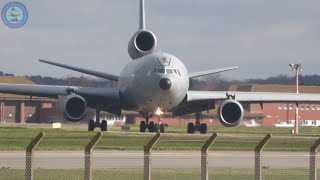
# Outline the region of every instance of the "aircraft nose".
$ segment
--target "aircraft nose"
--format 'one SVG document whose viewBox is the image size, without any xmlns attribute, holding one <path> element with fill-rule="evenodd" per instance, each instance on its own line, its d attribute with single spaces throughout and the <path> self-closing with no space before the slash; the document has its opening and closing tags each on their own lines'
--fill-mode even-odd
<svg viewBox="0 0 320 180">
<path fill-rule="evenodd" d="M 171 86 L 171 82 L 168 78 L 164 78 L 160 80 L 159 85 L 161 89 L 165 90 L 169 90 Z"/>
</svg>

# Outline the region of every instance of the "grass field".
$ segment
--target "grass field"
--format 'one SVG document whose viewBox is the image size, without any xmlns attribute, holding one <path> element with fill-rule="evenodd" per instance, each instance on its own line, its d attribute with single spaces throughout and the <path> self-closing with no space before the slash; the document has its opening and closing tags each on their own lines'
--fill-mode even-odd
<svg viewBox="0 0 320 180">
<path fill-rule="evenodd" d="M 212 131 L 220 133 L 216 143 L 212 146 L 211 150 L 232 151 L 244 151 L 253 150 L 260 140 L 268 133 L 272 133 L 273 137 L 265 149 L 268 151 L 308 151 L 309 148 L 320 135 L 320 128 L 300 128 L 301 135 L 296 137 L 290 134 L 290 129 L 284 128 L 266 128 L 262 127 L 254 128 L 243 127 L 233 128 L 226 128 L 222 127 L 216 128 L 211 127 L 207 135 L 194 134 L 192 135 L 185 134 L 185 126 L 173 126 L 166 129 L 168 133 L 163 134 L 160 140 L 154 149 L 157 150 L 199 150 L 203 144 L 210 136 Z M 95 132 L 88 132 L 83 128 L 52 129 L 48 128 L 20 127 L 0 127 L 0 151 L 11 150 L 25 150 L 25 148 L 38 133 L 42 131 L 46 134 L 44 139 L 37 148 L 40 150 L 83 150 L 86 145 L 95 134 Z M 138 133 L 138 127 L 135 126 L 130 128 L 130 132 L 121 132 L 120 127 L 110 127 L 111 132 L 105 132 L 101 140 L 96 147 L 97 150 L 143 150 L 144 145 L 156 134 L 152 133 Z"/>
<path fill-rule="evenodd" d="M 110 177 L 115 180 L 129 179 L 132 180 L 139 180 L 143 179 L 143 169 L 109 169 L 97 170 L 97 169 L 93 171 L 92 179 L 110 179 Z M 161 180 L 164 179 L 185 180 L 189 180 L 200 179 L 200 169 L 152 169 L 152 179 L 157 179 Z M 305 180 L 309 179 L 308 169 L 270 169 L 268 170 L 262 170 L 262 179 L 287 180 Z M 83 179 L 83 169 L 75 170 L 40 169 L 36 169 L 34 172 L 34 178 L 35 180 L 39 179 L 40 180 L 44 179 L 48 180 L 65 179 L 71 180 L 76 179 Z M 225 169 L 217 168 L 215 169 L 209 169 L 209 179 L 232 180 L 243 180 L 254 179 L 254 173 L 253 169 L 229 169 L 227 172 Z M 0 177 L 7 179 L 17 180 L 24 179 L 25 170 L 4 169 L 0 169 Z"/>
</svg>

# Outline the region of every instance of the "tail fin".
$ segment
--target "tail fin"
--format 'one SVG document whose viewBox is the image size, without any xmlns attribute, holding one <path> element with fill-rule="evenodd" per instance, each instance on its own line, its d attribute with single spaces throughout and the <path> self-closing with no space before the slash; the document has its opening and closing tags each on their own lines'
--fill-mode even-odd
<svg viewBox="0 0 320 180">
<path fill-rule="evenodd" d="M 139 19 L 139 30 L 144 29 L 146 29 L 145 24 L 145 2 L 144 0 L 140 0 L 140 8 L 139 12 L 140 10 L 139 16 L 140 14 Z"/>
</svg>

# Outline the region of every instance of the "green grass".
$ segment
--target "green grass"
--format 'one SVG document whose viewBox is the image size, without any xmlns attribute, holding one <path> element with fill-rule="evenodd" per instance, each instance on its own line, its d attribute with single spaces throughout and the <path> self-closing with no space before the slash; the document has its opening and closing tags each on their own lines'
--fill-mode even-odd
<svg viewBox="0 0 320 180">
<path fill-rule="evenodd" d="M 319 136 L 318 128 L 301 128 L 301 133 L 306 135 L 296 137 L 288 133 L 289 129 L 273 128 L 248 128 L 244 127 L 234 128 L 219 128 L 221 127 L 215 129 L 215 131 L 220 133 L 215 143 L 210 150 L 229 151 L 252 151 L 259 142 L 267 133 L 271 133 L 274 135 L 265 149 L 268 151 L 308 151 L 310 147 Z M 92 137 L 97 133 L 95 132 L 88 132 L 83 129 L 60 129 L 38 128 L 14 128 L 2 127 L 0 130 L 0 151 L 17 150 L 24 150 L 31 141 L 39 132 L 43 131 L 45 134 L 45 139 L 38 145 L 38 150 L 83 150 Z M 151 133 L 122 132 L 115 127 L 113 132 L 105 132 L 101 140 L 94 149 L 98 150 L 143 150 L 143 148 L 155 134 Z M 161 139 L 153 149 L 158 150 L 199 150 L 206 140 L 210 137 L 211 133 L 204 135 L 197 134 L 191 135 L 184 133 L 169 133 L 175 131 L 182 131 L 182 127 L 179 126 L 167 127 L 169 132 L 162 135 Z"/>
<path fill-rule="evenodd" d="M 140 169 L 109 169 L 93 170 L 92 178 L 96 180 L 102 179 L 106 179 L 123 180 L 121 179 L 139 180 L 143 179 L 143 172 L 142 168 Z M 152 179 L 160 180 L 167 179 L 183 180 L 190 179 L 200 179 L 200 169 L 152 169 Z M 70 180 L 77 179 L 83 179 L 84 172 L 81 169 L 71 170 L 43 169 L 34 169 L 34 179 L 38 180 L 47 179 L 45 180 L 66 179 Z M 308 169 L 269 169 L 262 171 L 262 179 L 279 180 L 305 180 L 309 179 Z M 254 179 L 254 173 L 252 169 L 228 169 L 228 170 L 220 168 L 209 168 L 209 179 L 234 180 L 243 180 Z M 0 177 L 4 179 L 10 179 L 15 180 L 24 179 L 25 170 L 5 169 L 0 169 Z"/>
</svg>

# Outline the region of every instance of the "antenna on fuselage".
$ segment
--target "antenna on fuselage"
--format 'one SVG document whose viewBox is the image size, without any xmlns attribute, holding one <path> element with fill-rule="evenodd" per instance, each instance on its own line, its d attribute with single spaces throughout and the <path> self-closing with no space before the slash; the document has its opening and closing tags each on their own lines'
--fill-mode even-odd
<svg viewBox="0 0 320 180">
<path fill-rule="evenodd" d="M 146 29 L 145 24 L 145 2 L 144 0 L 140 0 L 140 4 L 139 17 L 139 30 L 142 29 Z"/>
</svg>

